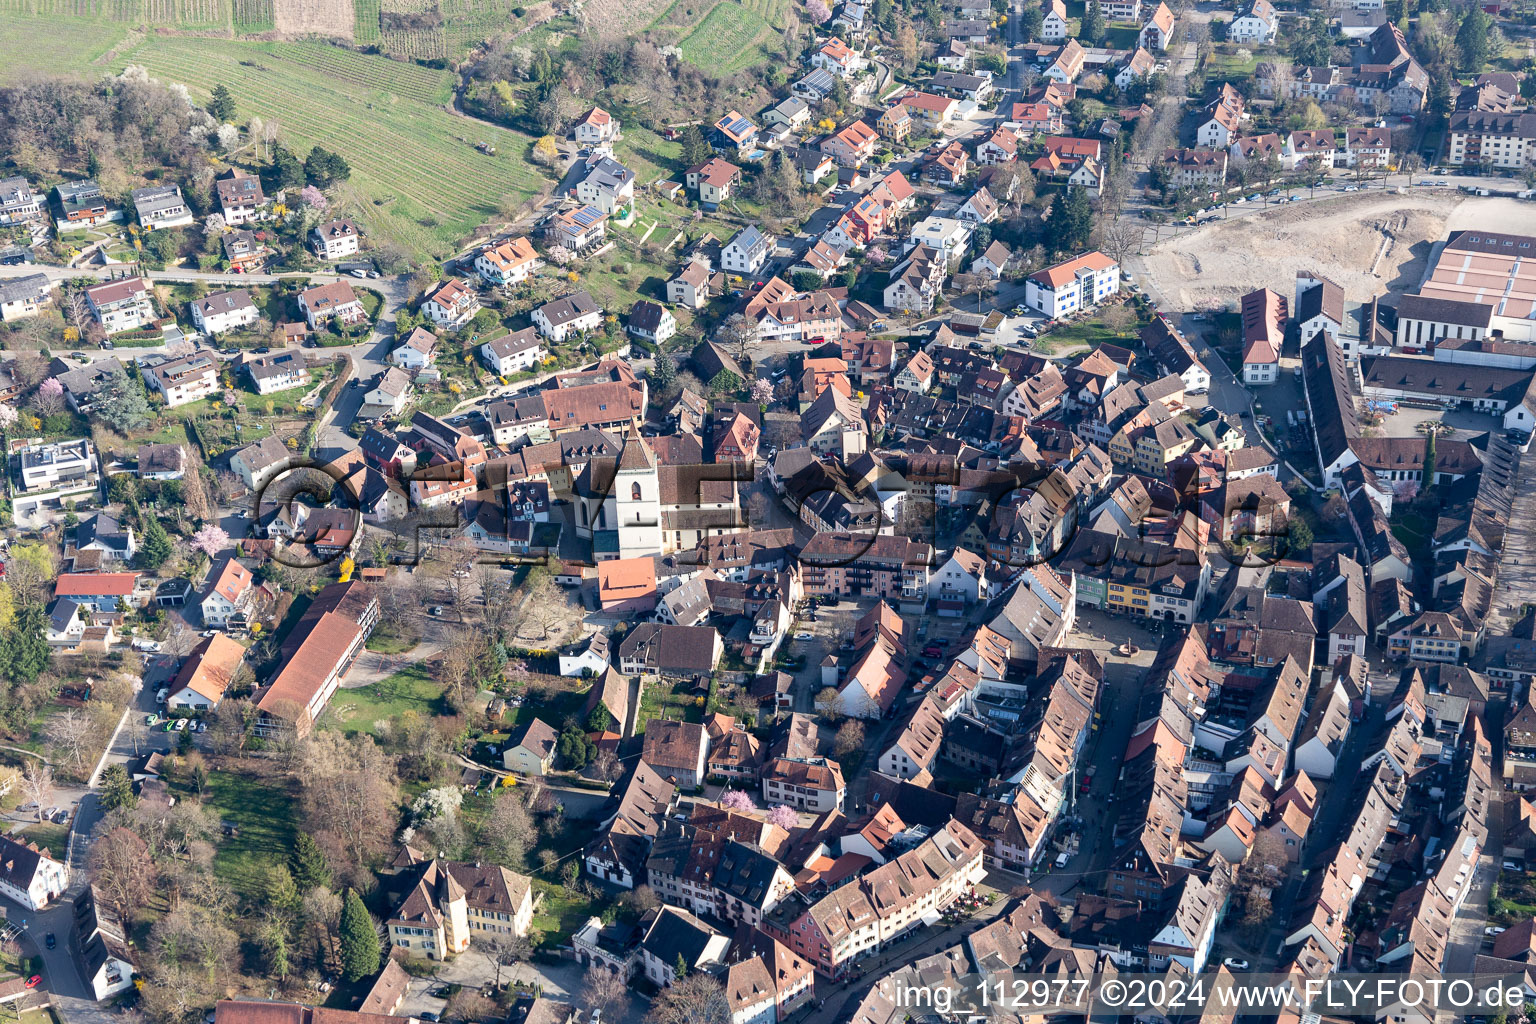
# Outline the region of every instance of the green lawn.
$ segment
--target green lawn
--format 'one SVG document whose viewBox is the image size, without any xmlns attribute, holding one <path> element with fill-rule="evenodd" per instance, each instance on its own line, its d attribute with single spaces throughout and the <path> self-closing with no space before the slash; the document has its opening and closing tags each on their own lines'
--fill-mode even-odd
<svg viewBox="0 0 1536 1024">
<path fill-rule="evenodd" d="M 50 20 L 44 29 L 41 22 L 27 15 L 27 4 L 16 0 L 0 0 L 0 83 L 11 84 L 32 76 L 56 75 L 58 69 L 94 63 L 127 36 L 127 25 L 58 19 Z"/>
<path fill-rule="evenodd" d="M 418 662 L 377 683 L 360 688 L 339 691 L 332 701 L 325 725 L 341 729 L 347 733 L 374 733 L 379 722 L 398 716 L 408 710 L 413 710 L 426 717 L 449 713 L 443 696 L 445 688 L 432 678 L 425 665 Z"/>
<path fill-rule="evenodd" d="M 523 706 L 508 709 L 504 719 L 504 728 L 509 732 L 518 728 L 537 718 L 559 730 L 565 723 L 566 719 L 578 716 L 587 696 L 587 691 L 563 691 L 555 694 L 549 701 L 540 703 L 534 695 L 528 694 Z"/>
<path fill-rule="evenodd" d="M 371 634 L 365 646 L 367 650 L 385 654 L 401 654 L 411 650 L 418 645 L 418 641 L 413 638 L 399 636 L 386 628 L 380 627 Z"/>
<path fill-rule="evenodd" d="M 641 706 L 636 723 L 636 733 L 643 733 L 647 721 L 654 718 L 663 718 L 695 722 L 702 721 L 703 715 L 702 707 L 691 692 L 691 686 L 686 683 L 668 684 L 661 681 L 646 684 L 642 693 Z"/>
<path fill-rule="evenodd" d="M 40 823 L 25 826 L 20 833 L 23 838 L 47 850 L 57 859 L 64 860 L 67 854 L 67 844 L 69 829 L 67 824 Z"/>
<path fill-rule="evenodd" d="M 204 801 L 223 821 L 234 825 L 238 832 L 235 836 L 221 835 L 217 842 L 214 866 L 216 874 L 245 898 L 257 898 L 267 890 L 267 870 L 271 865 L 286 862 L 295 839 L 294 794 L 287 780 L 216 771 L 210 774 Z"/>
<path fill-rule="evenodd" d="M 566 939 L 577 930 L 594 914 L 596 905 L 593 900 L 567 888 L 562 883 L 535 878 L 533 882 L 535 900 L 544 897 L 532 920 L 531 931 L 538 934 L 533 937 L 536 944 L 545 945 Z"/>
<path fill-rule="evenodd" d="M 1140 28 L 1133 25 L 1126 25 L 1116 24 L 1106 26 L 1105 37 L 1101 45 L 1108 48 L 1134 50 L 1138 43 Z"/>
</svg>

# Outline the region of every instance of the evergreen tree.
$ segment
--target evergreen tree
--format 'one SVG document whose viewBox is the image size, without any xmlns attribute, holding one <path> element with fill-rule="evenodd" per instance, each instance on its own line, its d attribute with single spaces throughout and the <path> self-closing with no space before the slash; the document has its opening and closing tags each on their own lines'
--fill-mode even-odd
<svg viewBox="0 0 1536 1024">
<path fill-rule="evenodd" d="M 652 392 L 659 395 L 668 393 L 675 384 L 677 379 L 677 367 L 673 358 L 664 352 L 659 352 L 656 356 L 648 378 Z"/>
<path fill-rule="evenodd" d="M 303 170 L 308 182 L 323 189 L 336 182 L 347 180 L 350 176 L 350 168 L 344 158 L 317 145 L 311 151 L 304 161 Z"/>
<path fill-rule="evenodd" d="M 236 110 L 234 98 L 226 86 L 221 83 L 214 87 L 207 108 L 210 115 L 217 121 L 221 123 L 232 123 L 235 117 Z"/>
<path fill-rule="evenodd" d="M 686 127 L 681 131 L 680 140 L 682 151 L 682 157 L 685 165 L 691 167 L 706 161 L 710 158 L 712 151 L 699 125 L 694 124 Z"/>
<path fill-rule="evenodd" d="M 712 394 L 718 396 L 725 396 L 739 391 L 745 384 L 740 376 L 729 370 L 721 369 L 709 383 L 709 389 Z"/>
<path fill-rule="evenodd" d="M 1478 6 L 1469 8 L 1458 29 L 1455 42 L 1460 56 L 1460 68 L 1469 73 L 1479 73 L 1486 65 L 1489 57 L 1489 33 L 1493 26 L 1492 17 Z"/>
<path fill-rule="evenodd" d="M 103 385 L 102 390 L 110 396 L 95 410 L 95 417 L 117 433 L 128 434 L 141 429 L 149 423 L 151 416 L 150 409 L 142 380 L 136 376 L 130 377 L 125 370 L 117 369 Z"/>
<path fill-rule="evenodd" d="M 142 538 L 137 557 L 139 567 L 149 571 L 158 570 L 173 554 L 172 544 L 164 528 L 153 513 L 142 517 Z"/>
<path fill-rule="evenodd" d="M 680 981 L 687 977 L 689 972 L 687 960 L 680 951 L 673 966 L 676 981 Z"/>
<path fill-rule="evenodd" d="M 290 867 L 292 875 L 301 893 L 306 893 L 317 887 L 329 888 L 332 884 L 332 873 L 324 853 L 308 832 L 299 832 L 290 859 Z"/>
<path fill-rule="evenodd" d="M 1069 188 L 1065 193 L 1057 195 L 1052 206 L 1050 224 L 1057 248 L 1064 251 L 1075 251 L 1085 248 L 1091 236 L 1093 221 L 1092 207 L 1086 190 L 1081 188 Z"/>
<path fill-rule="evenodd" d="M 45 634 L 45 615 L 42 606 L 34 603 L 25 607 L 16 615 L 9 628 L 0 631 L 0 676 L 16 684 L 27 684 L 35 680 L 46 666 L 51 653 Z"/>
<path fill-rule="evenodd" d="M 294 153 L 280 145 L 275 145 L 272 150 L 271 163 L 268 173 L 268 183 L 272 190 L 300 189 L 305 183 L 305 169 Z"/>
<path fill-rule="evenodd" d="M 345 896 L 340 923 L 340 941 L 343 972 L 347 980 L 352 981 L 375 974 L 379 969 L 381 957 L 380 943 L 374 923 L 356 891 L 349 887 Z"/>
<path fill-rule="evenodd" d="M 132 786 L 132 781 L 124 765 L 120 764 L 111 764 L 102 772 L 100 803 L 104 810 L 109 811 L 124 806 L 131 807 L 137 802 Z"/>
<path fill-rule="evenodd" d="M 1106 28 L 1103 13 L 1099 3 L 1089 0 L 1081 20 L 1079 37 L 1082 42 L 1089 45 L 1097 45 L 1103 40 Z"/>
<path fill-rule="evenodd" d="M 1039 7 L 1030 5 L 1019 16 L 1019 30 L 1021 39 L 1027 42 L 1036 41 L 1043 27 L 1043 13 Z"/>
</svg>

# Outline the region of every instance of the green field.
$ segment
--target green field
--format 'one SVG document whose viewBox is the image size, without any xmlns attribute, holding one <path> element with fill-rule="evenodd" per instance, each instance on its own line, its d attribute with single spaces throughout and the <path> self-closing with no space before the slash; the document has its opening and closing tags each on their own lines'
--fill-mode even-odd
<svg viewBox="0 0 1536 1024">
<path fill-rule="evenodd" d="M 680 47 L 682 58 L 698 67 L 720 74 L 733 73 L 757 63 L 762 57 L 762 44 L 776 39 L 775 30 L 762 16 L 733 0 L 725 0 L 715 6 L 697 27 L 682 40 Z"/>
<path fill-rule="evenodd" d="M 537 189 L 540 177 L 525 159 L 530 141 L 525 136 L 453 116 L 442 107 L 450 98 L 452 74 L 318 43 L 258 43 L 219 39 L 152 36 L 115 55 L 114 65 L 140 64 L 163 81 L 183 83 L 200 99 L 219 83 L 227 85 L 237 101 L 239 121 L 255 115 L 279 126 L 287 143 L 301 154 L 317 143 L 338 151 L 351 163 L 353 177 L 338 190 L 376 234 L 421 255 L 442 257 L 453 253 L 456 242 L 490 217 L 507 194 L 522 199 Z M 483 155 L 474 146 L 482 141 L 497 148 L 496 156 Z"/>
<path fill-rule="evenodd" d="M 41 32 L 39 20 L 15 12 L 19 4 L 12 0 L 0 0 L 0 84 L 8 84 L 40 74 L 55 74 L 62 68 L 83 68 L 93 65 L 126 37 L 126 28 L 109 22 L 61 21 L 51 23 Z M 106 67 L 99 67 L 97 72 L 106 72 Z"/>
<path fill-rule="evenodd" d="M 253 897 L 267 890 L 269 866 L 286 863 L 294 840 L 294 797 L 286 781 L 218 771 L 211 773 L 204 801 L 222 820 L 236 827 L 238 834 L 220 838 L 214 860 L 215 873 L 242 896 Z"/>
<path fill-rule="evenodd" d="M 443 685 L 432 679 L 426 667 L 418 662 L 375 684 L 338 692 L 331 702 L 327 723 L 350 734 L 359 732 L 374 733 L 380 721 L 395 718 L 407 710 L 413 710 L 428 718 L 444 712 Z"/>
</svg>

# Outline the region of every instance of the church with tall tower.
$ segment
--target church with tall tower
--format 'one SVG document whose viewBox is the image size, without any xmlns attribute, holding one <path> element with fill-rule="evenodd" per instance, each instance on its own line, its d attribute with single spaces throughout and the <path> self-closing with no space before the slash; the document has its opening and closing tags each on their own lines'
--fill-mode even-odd
<svg viewBox="0 0 1536 1024">
<path fill-rule="evenodd" d="M 595 560 L 663 555 L 694 548 L 705 537 L 745 529 L 737 477 L 750 473 L 750 468 L 727 463 L 664 465 L 632 424 L 616 458 L 593 458 L 584 468 L 574 484 L 577 535 L 592 539 Z"/>
</svg>

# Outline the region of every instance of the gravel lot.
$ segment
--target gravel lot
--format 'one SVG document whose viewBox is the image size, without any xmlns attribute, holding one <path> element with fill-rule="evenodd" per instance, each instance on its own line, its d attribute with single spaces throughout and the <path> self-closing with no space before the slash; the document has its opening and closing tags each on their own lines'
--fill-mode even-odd
<svg viewBox="0 0 1536 1024">
<path fill-rule="evenodd" d="M 1496 197 L 1470 197 L 1446 190 L 1415 188 L 1400 196 L 1378 190 L 1280 206 L 1211 223 L 1159 243 L 1142 261 L 1155 293 L 1177 309 L 1234 308 L 1243 293 L 1266 286 L 1288 296 L 1294 294 L 1295 273 L 1300 270 L 1316 271 L 1342 285 L 1349 300 L 1362 301 L 1387 289 L 1397 292 L 1416 290 L 1432 245 L 1454 229 L 1484 227 L 1512 233 L 1536 233 L 1536 203 Z"/>
</svg>

